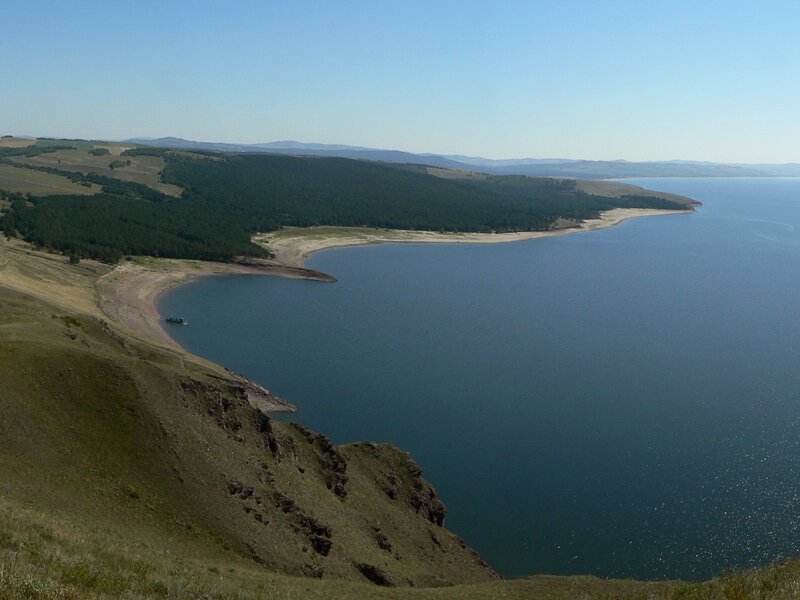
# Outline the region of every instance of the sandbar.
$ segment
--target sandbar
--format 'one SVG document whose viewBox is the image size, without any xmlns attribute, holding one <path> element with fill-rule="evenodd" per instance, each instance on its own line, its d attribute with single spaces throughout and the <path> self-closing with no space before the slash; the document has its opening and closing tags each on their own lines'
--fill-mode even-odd
<svg viewBox="0 0 800 600">
<path fill-rule="evenodd" d="M 278 231 L 255 235 L 253 241 L 270 249 L 275 255 L 275 262 L 290 267 L 302 267 L 310 255 L 315 252 L 339 247 L 385 243 L 504 243 L 590 231 L 616 226 L 628 219 L 649 216 L 695 212 L 694 209 L 678 210 L 634 208 L 617 208 L 601 213 L 599 217 L 572 224 L 563 222 L 559 228 L 543 231 L 529 231 L 505 233 L 442 233 L 429 231 L 378 229 L 374 228 L 321 226 L 308 228 L 288 227 Z"/>
</svg>

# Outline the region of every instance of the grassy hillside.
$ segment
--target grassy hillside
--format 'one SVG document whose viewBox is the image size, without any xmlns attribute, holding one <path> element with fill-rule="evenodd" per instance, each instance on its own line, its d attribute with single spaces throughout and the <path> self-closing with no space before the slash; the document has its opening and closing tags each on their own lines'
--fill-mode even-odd
<svg viewBox="0 0 800 600">
<path fill-rule="evenodd" d="M 20 165 L 55 168 L 60 170 L 87 174 L 92 172 L 126 181 L 144 184 L 164 194 L 177 197 L 182 191 L 179 187 L 166 184 L 160 180 L 160 174 L 165 165 L 164 159 L 157 156 L 119 156 L 132 146 L 108 143 L 96 143 L 90 149 L 60 150 L 56 152 L 40 154 L 36 156 L 15 158 L 14 162 Z M 91 149 L 108 149 L 109 154 L 92 155 Z"/>
<path fill-rule="evenodd" d="M 81 185 L 62 175 L 52 174 L 8 164 L 0 164 L 0 189 L 12 192 L 24 192 L 38 195 L 61 194 L 75 194 L 88 195 L 100 192 L 100 186 L 90 184 L 86 186 Z"/>
<path fill-rule="evenodd" d="M 52 515 L 67 524 L 141 548 L 168 548 L 183 561 L 211 555 L 218 560 L 247 561 L 269 570 L 292 574 L 400 585 L 435 585 L 492 579 L 494 575 L 481 559 L 442 527 L 446 510 L 412 458 L 392 447 L 365 443 L 336 448 L 325 437 L 289 423 L 275 422 L 250 406 L 241 385 L 173 354 L 121 336 L 100 319 L 65 311 L 15 292 L 0 289 L 0 390 L 0 493 L 7 511 L 27 510 L 36 515 Z M 13 528 L 0 536 L 15 536 Z"/>
<path fill-rule="evenodd" d="M 800 567 L 795 563 L 730 575 L 705 583 L 610 581 L 589 577 L 538 577 L 499 582 L 492 571 L 456 537 L 440 526 L 444 510 L 412 459 L 394 447 L 367 442 L 335 447 L 323 436 L 289 423 L 271 421 L 248 404 L 239 386 L 189 355 L 167 352 L 127 336 L 101 320 L 4 288 L 0 289 L 0 519 L 0 598 L 130 598 L 465 598 L 772 599 L 797 597 L 800 587 Z M 75 279 L 91 278 L 84 270 Z"/>
</svg>

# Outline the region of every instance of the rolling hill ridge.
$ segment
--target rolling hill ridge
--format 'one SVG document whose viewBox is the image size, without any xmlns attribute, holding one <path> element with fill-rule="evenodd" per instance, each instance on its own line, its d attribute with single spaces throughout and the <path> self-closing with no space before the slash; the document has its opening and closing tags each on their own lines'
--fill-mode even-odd
<svg viewBox="0 0 800 600">
<path fill-rule="evenodd" d="M 296 155 L 342 157 L 364 160 L 416 164 L 457 169 L 475 170 L 496 175 L 522 175 L 534 177 L 560 177 L 580 179 L 607 179 L 661 177 L 751 177 L 800 176 L 800 164 L 750 164 L 671 160 L 665 161 L 587 160 L 551 158 L 490 159 L 460 155 L 422 154 L 399 151 L 330 144 L 305 143 L 292 141 L 251 144 L 235 144 L 191 141 L 172 137 L 160 138 L 136 138 L 129 141 L 160 147 L 218 151 L 223 152 L 262 152 Z"/>
</svg>

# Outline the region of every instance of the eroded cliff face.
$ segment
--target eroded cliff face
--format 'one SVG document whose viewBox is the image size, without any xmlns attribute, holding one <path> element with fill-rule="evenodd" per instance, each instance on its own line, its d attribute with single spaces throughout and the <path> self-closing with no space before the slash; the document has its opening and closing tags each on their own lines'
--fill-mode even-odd
<svg viewBox="0 0 800 600">
<path fill-rule="evenodd" d="M 420 586 L 485 581 L 497 575 L 456 536 L 444 529 L 446 509 L 412 457 L 391 446 L 366 442 L 336 447 L 327 437 L 296 424 L 274 420 L 254 406 L 241 379 L 204 368 L 202 361 L 180 360 L 172 353 L 126 338 L 91 316 L 67 315 L 48 304 L 14 292 L 1 291 L 0 338 L 0 493 L 8 500 L 57 511 L 128 538 L 185 545 L 188 552 L 242 555 L 270 570 L 317 578 L 342 578 L 388 586 Z"/>
<path fill-rule="evenodd" d="M 364 578 L 381 585 L 438 585 L 496 577 L 488 565 L 459 539 L 444 528 L 446 509 L 432 485 L 422 478 L 422 470 L 409 455 L 388 444 L 360 443 L 336 447 L 329 438 L 295 423 L 276 421 L 249 405 L 245 392 L 223 380 L 204 381 L 183 377 L 180 382 L 184 406 L 198 419 L 207 419 L 225 438 L 226 453 L 236 454 L 240 449 L 250 454 L 247 469 L 225 469 L 221 487 L 228 497 L 218 500 L 223 506 L 214 511 L 231 510 L 245 516 L 242 531 L 230 539 L 255 560 L 284 571 L 318 577 Z"/>
</svg>

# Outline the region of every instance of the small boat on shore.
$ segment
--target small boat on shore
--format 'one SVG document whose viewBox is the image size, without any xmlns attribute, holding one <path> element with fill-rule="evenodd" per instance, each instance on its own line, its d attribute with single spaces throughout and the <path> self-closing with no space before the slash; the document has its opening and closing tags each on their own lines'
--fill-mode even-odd
<svg viewBox="0 0 800 600">
<path fill-rule="evenodd" d="M 184 325 L 189 323 L 182 317 L 174 316 L 170 316 L 166 318 L 167 322 L 176 324 L 180 324 Z"/>
</svg>

